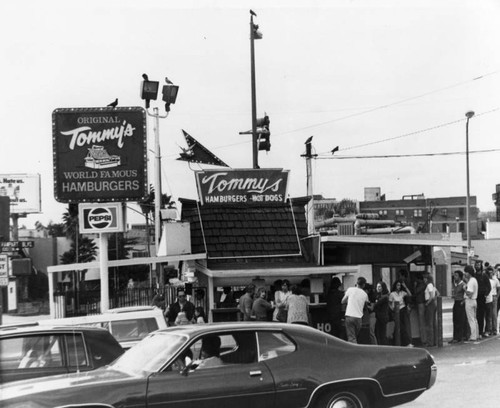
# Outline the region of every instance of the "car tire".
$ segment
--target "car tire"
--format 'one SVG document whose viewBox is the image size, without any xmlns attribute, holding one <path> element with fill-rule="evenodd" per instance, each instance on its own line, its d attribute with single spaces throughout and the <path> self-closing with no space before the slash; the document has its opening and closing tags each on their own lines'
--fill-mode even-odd
<svg viewBox="0 0 500 408">
<path fill-rule="evenodd" d="M 368 403 L 365 396 L 363 392 L 356 390 L 357 391 L 349 390 L 338 391 L 332 392 L 322 398 L 317 406 L 319 408 L 369 408 Z"/>
</svg>

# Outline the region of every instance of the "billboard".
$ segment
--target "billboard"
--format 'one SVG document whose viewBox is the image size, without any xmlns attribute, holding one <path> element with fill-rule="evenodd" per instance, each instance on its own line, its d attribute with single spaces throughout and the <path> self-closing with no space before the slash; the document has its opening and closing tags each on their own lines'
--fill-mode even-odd
<svg viewBox="0 0 500 408">
<path fill-rule="evenodd" d="M 234 169 L 230 170 L 204 170 L 195 172 L 199 198 L 202 205 L 208 204 L 217 205 L 230 205 L 239 204 L 246 205 L 257 204 L 261 205 L 280 204 L 286 203 L 289 171 L 281 169 Z"/>
<path fill-rule="evenodd" d="M 10 214 L 40 213 L 41 209 L 40 174 L 0 174 L 0 196 L 6 196 L 10 198 Z"/>
<path fill-rule="evenodd" d="M 52 113 L 54 173 L 54 194 L 57 201 L 65 203 L 94 202 L 133 201 L 143 200 L 147 193 L 147 148 L 146 111 L 140 107 L 79 108 L 57 109 Z"/>
<path fill-rule="evenodd" d="M 79 204 L 79 222 L 80 232 L 85 234 L 100 233 L 104 233 L 125 232 L 125 214 L 122 203 L 104 203 L 100 204 Z"/>
</svg>

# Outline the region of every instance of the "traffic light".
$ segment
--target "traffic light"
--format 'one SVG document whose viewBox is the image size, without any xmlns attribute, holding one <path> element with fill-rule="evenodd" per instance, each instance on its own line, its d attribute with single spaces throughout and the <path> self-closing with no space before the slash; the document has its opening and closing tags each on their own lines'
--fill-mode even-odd
<svg viewBox="0 0 500 408">
<path fill-rule="evenodd" d="M 270 151 L 271 146 L 270 139 L 270 131 L 269 126 L 270 122 L 268 114 L 262 118 L 258 118 L 256 123 L 257 127 L 256 126 L 257 140 L 258 150 Z"/>
<path fill-rule="evenodd" d="M 259 26 L 257 24 L 253 24 L 252 22 L 253 39 L 258 40 L 258 39 L 262 39 L 263 37 L 262 33 L 259 30 Z"/>
<path fill-rule="evenodd" d="M 145 100 L 146 109 L 150 107 L 150 100 L 156 100 L 158 92 L 159 86 L 159 81 L 149 81 L 147 74 L 143 74 L 142 76 L 144 80 L 141 83 L 141 99 Z"/>
</svg>

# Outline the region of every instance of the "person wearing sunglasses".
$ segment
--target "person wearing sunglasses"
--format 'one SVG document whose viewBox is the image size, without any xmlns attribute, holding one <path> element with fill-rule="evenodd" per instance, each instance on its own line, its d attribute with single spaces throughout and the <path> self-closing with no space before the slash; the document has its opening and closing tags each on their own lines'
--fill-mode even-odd
<svg viewBox="0 0 500 408">
<path fill-rule="evenodd" d="M 177 298 L 175 302 L 169 305 L 165 312 L 165 316 L 167 320 L 169 326 L 188 324 L 192 322 L 194 314 L 195 308 L 194 304 L 190 302 L 187 298 L 186 292 L 184 288 L 179 288 L 177 292 Z"/>
</svg>

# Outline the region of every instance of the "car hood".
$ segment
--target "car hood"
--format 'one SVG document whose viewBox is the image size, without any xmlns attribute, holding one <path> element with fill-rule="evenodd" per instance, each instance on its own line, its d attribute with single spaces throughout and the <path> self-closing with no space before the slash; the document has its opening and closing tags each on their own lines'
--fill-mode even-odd
<svg viewBox="0 0 500 408">
<path fill-rule="evenodd" d="M 115 370 L 109 367 L 103 367 L 96 370 L 78 373 L 66 374 L 11 382 L 0 385 L 0 401 L 21 397 L 32 396 L 36 394 L 48 394 L 65 389 L 79 390 L 81 392 L 81 388 L 91 388 L 98 385 L 101 386 L 104 384 L 112 386 L 115 383 L 139 378 L 127 373 Z"/>
</svg>

